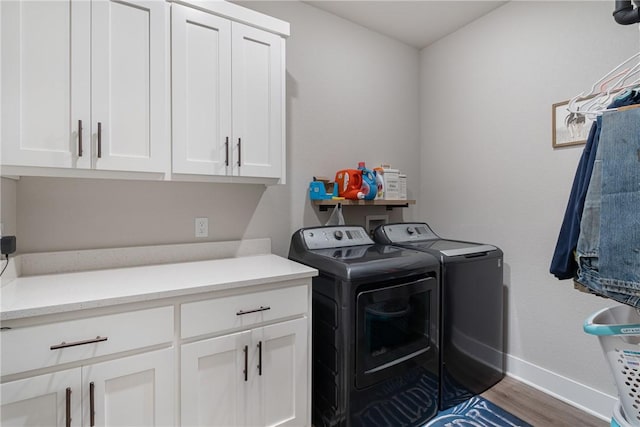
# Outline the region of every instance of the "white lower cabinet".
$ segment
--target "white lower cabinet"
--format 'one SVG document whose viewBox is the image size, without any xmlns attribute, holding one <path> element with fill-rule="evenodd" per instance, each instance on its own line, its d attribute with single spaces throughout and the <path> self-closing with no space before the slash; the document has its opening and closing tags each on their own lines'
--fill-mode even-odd
<svg viewBox="0 0 640 427">
<path fill-rule="evenodd" d="M 81 426 L 81 393 L 82 385 L 80 368 L 40 375 L 21 380 L 0 384 L 1 405 L 0 410 L 0 426 Z"/>
<path fill-rule="evenodd" d="M 41 375 L 2 384 L 0 388 L 2 397 L 1 422 L 2 426 L 165 426 L 174 424 L 173 349 L 165 349 L 68 370 Z"/>
<path fill-rule="evenodd" d="M 293 281 L 289 286 L 231 292 L 203 294 L 201 298 L 190 296 L 188 302 L 177 296 L 160 307 L 140 305 L 135 311 L 107 312 L 92 318 L 90 309 L 75 316 L 52 316 L 35 324 L 26 319 L 4 322 L 0 337 L 1 343 L 0 426 L 61 426 L 68 427 L 145 426 L 310 426 L 310 279 Z"/>
<path fill-rule="evenodd" d="M 245 416 L 246 386 L 244 382 L 244 347 L 250 341 L 250 332 L 243 332 L 193 343 L 181 346 L 181 425 L 186 426 L 241 426 L 245 424 Z"/>
<path fill-rule="evenodd" d="M 183 426 L 300 426 L 308 424 L 308 349 L 308 322 L 306 317 L 183 345 L 181 367 L 181 420 Z"/>
<path fill-rule="evenodd" d="M 174 349 L 171 348 L 82 367 L 83 386 L 83 426 L 169 426 L 174 424 L 175 391 L 174 384 Z"/>
<path fill-rule="evenodd" d="M 302 426 L 308 424 L 307 417 L 309 411 L 307 393 L 310 386 L 308 382 L 308 360 L 309 352 L 307 348 L 308 338 L 308 319 L 304 318 L 266 326 L 258 330 L 252 331 L 253 339 L 259 339 L 262 349 L 262 360 L 257 362 L 263 367 L 258 372 L 257 387 L 258 395 L 256 399 L 257 417 L 254 425 L 275 426 Z"/>
<path fill-rule="evenodd" d="M 38 325 L 4 322 L 0 337 L 2 341 L 2 363 L 0 367 L 4 382 L 0 385 L 1 397 L 1 426 L 161 426 L 174 424 L 176 407 L 174 380 L 175 371 L 174 323 L 173 306 L 165 306 L 89 317 L 87 312 L 77 318 L 62 320 L 52 317 L 50 321 Z M 149 351 L 151 346 L 164 346 L 164 349 Z"/>
</svg>

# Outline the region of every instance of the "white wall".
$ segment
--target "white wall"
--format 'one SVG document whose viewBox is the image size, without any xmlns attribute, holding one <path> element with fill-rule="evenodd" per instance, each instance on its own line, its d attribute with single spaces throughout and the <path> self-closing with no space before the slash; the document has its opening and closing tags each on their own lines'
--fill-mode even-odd
<svg viewBox="0 0 640 427">
<path fill-rule="evenodd" d="M 508 350 L 512 369 L 542 386 L 595 410 L 610 411 L 610 406 L 600 407 L 570 390 L 571 380 L 615 396 L 616 392 L 596 338 L 582 333 L 582 323 L 588 315 L 613 302 L 573 290 L 572 281 L 558 281 L 549 274 L 548 269 L 582 147 L 553 150 L 551 146 L 551 105 L 589 89 L 594 82 L 639 49 L 638 28 L 618 26 L 612 19 L 613 2 L 511 2 L 421 51 L 422 147 L 422 170 L 419 201 L 421 214 L 443 235 L 498 244 L 505 252 L 505 279 L 508 290 Z M 552 371 L 551 379 L 545 378 L 544 369 Z"/>
<path fill-rule="evenodd" d="M 418 192 L 419 160 L 415 155 L 419 150 L 419 54 L 417 50 L 299 2 L 255 2 L 247 5 L 291 23 L 291 36 L 287 42 L 287 185 L 266 188 L 260 185 L 179 183 L 72 179 L 22 178 L 17 183 L 2 179 L 2 216 L 15 224 L 19 253 L 187 242 L 195 241 L 193 221 L 198 216 L 209 217 L 210 241 L 271 236 L 273 253 L 287 255 L 291 233 L 301 226 L 319 225 L 328 219 L 329 213 L 321 213 L 309 203 L 307 192 L 308 184 L 314 175 L 333 177 L 337 169 L 357 166 L 357 161 L 366 161 L 369 167 L 386 161 L 408 173 L 409 196 L 415 198 Z M 349 222 L 364 222 L 364 215 L 386 213 L 382 207 L 369 210 L 354 207 L 345 212 Z M 390 217 L 399 220 L 412 213 L 410 208 L 393 210 Z"/>
</svg>

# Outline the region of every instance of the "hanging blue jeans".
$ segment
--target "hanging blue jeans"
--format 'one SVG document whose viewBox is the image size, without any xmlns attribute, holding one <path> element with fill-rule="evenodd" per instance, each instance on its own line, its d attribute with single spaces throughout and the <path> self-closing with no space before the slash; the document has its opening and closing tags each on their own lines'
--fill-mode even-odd
<svg viewBox="0 0 640 427">
<path fill-rule="evenodd" d="M 602 174 L 603 146 L 606 142 L 597 145 L 593 170 L 584 205 L 576 254 L 579 266 L 577 277 L 578 281 L 589 288 L 597 294 L 611 298 L 620 302 L 634 304 L 634 301 L 629 301 L 628 295 L 622 294 L 609 290 L 605 290 L 600 279 L 599 266 L 602 189 Z M 602 124 L 602 117 L 597 118 L 599 129 L 603 129 L 599 137 L 608 140 L 609 122 L 605 121 L 604 130 Z"/>
<path fill-rule="evenodd" d="M 578 281 L 602 295 L 636 307 L 640 306 L 640 109 L 619 112 L 606 112 L 602 118 L 600 140 L 598 146 L 592 175 L 585 202 L 577 251 L 579 268 Z M 637 102 L 637 95 L 631 100 Z"/>
<path fill-rule="evenodd" d="M 601 228 L 600 247 L 600 275 L 604 288 L 616 291 L 632 291 L 640 296 L 640 285 L 640 110 L 634 109 L 627 111 L 612 113 L 606 119 L 610 122 L 612 142 L 603 145 Z"/>
<path fill-rule="evenodd" d="M 593 124 L 577 168 L 563 220 L 550 266 L 550 272 L 559 279 L 570 279 L 575 277 L 578 269 L 574 254 L 579 238 L 585 200 L 593 170 L 601 129 L 601 121 L 599 117 Z M 638 103 L 636 94 L 629 91 L 617 97 L 608 108 L 615 108 Z"/>
</svg>

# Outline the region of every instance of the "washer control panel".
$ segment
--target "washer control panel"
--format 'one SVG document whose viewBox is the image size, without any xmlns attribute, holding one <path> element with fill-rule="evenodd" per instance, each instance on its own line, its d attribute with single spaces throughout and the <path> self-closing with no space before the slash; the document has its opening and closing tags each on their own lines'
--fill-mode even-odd
<svg viewBox="0 0 640 427">
<path fill-rule="evenodd" d="M 303 235 L 305 243 L 309 249 L 315 249 L 336 248 L 352 246 L 372 244 L 374 243 L 368 235 L 363 227 L 355 226 L 329 226 L 325 227 L 312 228 L 303 230 Z"/>
<path fill-rule="evenodd" d="M 390 242 L 397 243 L 416 241 L 439 239 L 439 237 L 431 230 L 427 224 L 423 223 L 405 223 L 401 224 L 390 224 L 382 226 L 384 232 Z"/>
</svg>

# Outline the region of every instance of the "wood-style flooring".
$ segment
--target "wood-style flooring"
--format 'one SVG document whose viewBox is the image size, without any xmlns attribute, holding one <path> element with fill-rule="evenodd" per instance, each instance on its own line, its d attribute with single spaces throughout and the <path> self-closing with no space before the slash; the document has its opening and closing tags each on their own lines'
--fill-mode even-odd
<svg viewBox="0 0 640 427">
<path fill-rule="evenodd" d="M 554 427 L 558 426 L 577 427 L 608 427 L 609 423 L 582 411 L 547 394 L 520 382 L 510 377 L 505 377 L 500 383 L 485 392 L 481 396 L 523 420 L 536 427 Z"/>
</svg>

